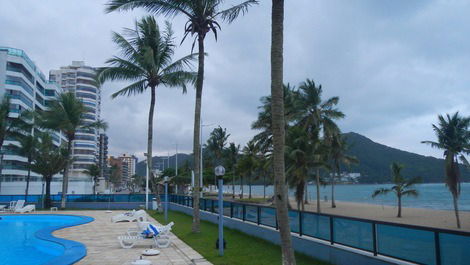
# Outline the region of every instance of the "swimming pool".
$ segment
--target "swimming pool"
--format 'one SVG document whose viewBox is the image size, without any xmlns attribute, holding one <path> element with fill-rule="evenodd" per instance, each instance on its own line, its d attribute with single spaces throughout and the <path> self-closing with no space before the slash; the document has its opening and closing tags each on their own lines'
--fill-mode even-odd
<svg viewBox="0 0 470 265">
<path fill-rule="evenodd" d="M 93 218 L 84 216 L 62 215 L 0 215 L 0 264 L 5 265 L 13 264 L 18 265 L 41 265 L 52 264 L 57 265 L 68 264 L 72 264 L 82 258 L 86 255 L 86 249 L 84 245 L 78 242 L 68 240 L 54 237 L 51 233 L 58 229 L 83 224 L 93 221 Z"/>
</svg>

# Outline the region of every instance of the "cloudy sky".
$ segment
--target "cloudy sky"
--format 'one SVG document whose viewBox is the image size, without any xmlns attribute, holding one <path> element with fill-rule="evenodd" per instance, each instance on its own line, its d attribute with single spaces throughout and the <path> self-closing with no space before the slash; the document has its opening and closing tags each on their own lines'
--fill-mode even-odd
<svg viewBox="0 0 470 265">
<path fill-rule="evenodd" d="M 469 1 L 459 0 L 440 1 L 346 0 L 296 0 L 286 2 L 285 27 L 285 81 L 295 85 L 309 77 L 323 86 L 325 97 L 340 96 L 340 108 L 348 117 L 339 123 L 344 132 L 355 131 L 386 145 L 426 155 L 441 156 L 440 152 L 420 144 L 420 140 L 435 139 L 430 124 L 436 121 L 437 114 L 459 111 L 466 115 L 470 115 L 470 52 Z M 118 52 L 111 40 L 111 31 L 121 32 L 123 27 L 132 27 L 134 20 L 147 14 L 142 10 L 120 13 L 104 14 L 105 0 L 66 1 L 62 0 L 2 0 L 0 11 L 0 45 L 24 49 L 47 76 L 49 70 L 70 64 L 72 60 L 84 60 L 90 66 L 102 66 L 105 60 Z M 270 0 L 261 0 L 261 3 L 231 25 L 223 25 L 217 43 L 211 35 L 207 37 L 206 79 L 203 94 L 203 123 L 224 126 L 231 134 L 230 141 L 243 144 L 256 133 L 249 128 L 255 118 L 260 97 L 270 93 L 269 66 L 270 42 Z M 109 123 L 110 151 L 114 155 L 125 152 L 136 153 L 141 159 L 146 146 L 146 129 L 149 101 L 149 96 L 145 95 L 110 100 L 110 95 L 126 83 L 108 83 L 103 86 L 102 117 Z M 192 88 L 183 96 L 179 90 L 160 87 L 157 94 L 154 149 L 159 154 L 173 154 L 176 142 L 180 151 L 191 152 L 195 92 Z M 175 40 L 179 45 L 185 20 L 179 17 L 171 19 L 175 33 Z M 191 41 L 179 46 L 175 58 L 187 55 L 190 51 Z M 206 126 L 203 133 L 206 139 L 212 126 Z M 240 1 L 226 0 L 227 6 Z M 165 18 L 158 18 L 161 24 Z"/>
</svg>

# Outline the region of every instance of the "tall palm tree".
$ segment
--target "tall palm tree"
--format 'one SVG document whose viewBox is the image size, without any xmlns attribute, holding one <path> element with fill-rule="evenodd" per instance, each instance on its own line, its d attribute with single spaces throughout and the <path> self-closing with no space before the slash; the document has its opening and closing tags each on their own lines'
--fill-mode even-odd
<svg viewBox="0 0 470 265">
<path fill-rule="evenodd" d="M 231 142 L 225 152 L 225 156 L 226 160 L 227 170 L 232 176 L 232 197 L 234 200 L 235 196 L 235 176 L 237 173 L 237 165 L 239 158 L 240 149 L 240 145 L 236 145 L 235 143 Z"/>
<path fill-rule="evenodd" d="M 335 193 L 335 177 L 340 178 L 340 170 L 341 164 L 349 165 L 354 163 L 358 163 L 358 161 L 355 157 L 346 154 L 347 149 L 347 145 L 346 141 L 343 136 L 339 133 L 335 133 L 327 137 L 327 141 L 329 144 L 329 157 L 332 163 L 333 174 L 331 174 L 331 204 L 332 208 L 336 208 L 334 193 Z"/>
<path fill-rule="evenodd" d="M 271 32 L 272 36 L 271 45 L 271 95 L 272 103 L 271 107 L 273 146 L 273 167 L 275 190 L 275 199 L 277 219 L 279 224 L 282 256 L 282 265 L 295 265 L 296 263 L 292 244 L 288 213 L 288 196 L 286 187 L 285 166 L 284 156 L 285 140 L 284 100 L 283 91 L 283 45 L 284 13 L 284 0 L 272 0 L 272 28 Z"/>
<path fill-rule="evenodd" d="M 203 84 L 204 78 L 204 58 L 205 52 L 204 41 L 207 34 L 212 31 L 217 41 L 217 31 L 221 29 L 220 24 L 216 21 L 219 19 L 225 22 L 231 23 L 241 14 L 245 14 L 250 6 L 258 3 L 258 0 L 248 0 L 226 9 L 223 9 L 223 0 L 204 0 L 192 1 L 170 0 L 110 0 L 107 5 L 106 11 L 109 12 L 125 10 L 131 10 L 137 8 L 143 8 L 152 13 L 170 17 L 178 15 L 186 16 L 187 20 L 184 30 L 183 42 L 188 35 L 194 36 L 192 47 L 193 50 L 197 40 L 198 46 L 198 71 L 196 85 L 196 92 L 195 113 L 193 142 L 194 165 L 195 175 L 198 176 L 200 171 L 200 154 L 200 122 Z M 199 201 L 199 178 L 195 178 L 195 191 L 193 194 L 195 207 L 193 209 L 193 223 L 192 232 L 200 232 Z"/>
<path fill-rule="evenodd" d="M 5 93 L 0 103 L 0 147 L 4 147 L 3 146 L 5 140 L 12 140 L 17 139 L 22 136 L 26 131 L 26 133 L 31 130 L 28 122 L 26 121 L 28 117 L 24 117 L 24 112 L 17 115 L 11 111 L 10 101 L 10 97 Z M 0 148 L 0 192 L 1 190 L 1 186 L 3 165 L 3 161 L 4 151 Z"/>
<path fill-rule="evenodd" d="M 58 173 L 67 168 L 70 159 L 69 158 L 68 150 L 62 147 L 58 147 L 53 144 L 52 137 L 47 133 L 39 133 L 39 139 L 38 144 L 35 151 L 36 154 L 33 158 L 33 162 L 31 165 L 31 170 L 43 176 L 43 179 L 46 184 L 45 199 L 45 208 L 51 207 L 50 190 L 50 186 L 53 176 Z"/>
<path fill-rule="evenodd" d="M 93 182 L 93 194 L 96 194 L 96 187 L 99 180 L 100 175 L 101 171 L 100 166 L 96 164 L 92 164 L 83 172 L 88 175 L 92 178 Z"/>
<path fill-rule="evenodd" d="M 129 38 L 114 32 L 113 39 L 121 51 L 122 57 L 115 56 L 105 62 L 110 66 L 99 69 L 97 77 L 100 83 L 107 81 L 129 81 L 134 82 L 111 95 L 113 99 L 119 96 L 130 96 L 143 93 L 150 89 L 150 105 L 148 119 L 147 162 L 148 173 L 152 172 L 153 121 L 156 96 L 156 88 L 161 85 L 168 87 L 181 87 L 184 94 L 186 90 L 187 83 L 193 84 L 195 80 L 196 74 L 186 70 L 192 63 L 195 58 L 195 54 L 191 54 L 182 58 L 172 62 L 172 58 L 174 54 L 175 46 L 173 39 L 173 32 L 169 23 L 166 23 L 166 27 L 164 31 L 160 30 L 155 19 L 151 16 L 147 16 L 136 22 L 136 29 L 125 29 L 125 33 Z"/>
<path fill-rule="evenodd" d="M 39 125 L 45 128 L 61 131 L 64 133 L 67 139 L 67 144 L 68 164 L 64 171 L 62 187 L 61 208 L 65 208 L 68 188 L 69 171 L 72 163 L 72 146 L 77 130 L 106 129 L 107 125 L 104 121 L 98 120 L 91 122 L 85 120 L 84 115 L 87 111 L 82 101 L 76 97 L 74 93 L 70 92 L 66 92 L 59 95 L 56 99 L 51 101 L 48 109 L 39 114 Z"/>
<path fill-rule="evenodd" d="M 210 135 L 209 139 L 207 141 L 206 147 L 214 156 L 213 166 L 217 166 L 221 163 L 223 163 L 222 158 L 223 153 L 225 148 L 227 144 L 227 141 L 230 135 L 230 134 L 227 133 L 226 128 L 222 128 L 221 126 L 216 127 L 218 128 L 214 128 Z M 217 180 L 214 174 L 214 185 L 217 186 Z"/>
<path fill-rule="evenodd" d="M 460 228 L 460 223 L 458 205 L 458 200 L 460 193 L 460 177 L 459 158 L 462 163 L 468 165 L 469 163 L 463 154 L 470 154 L 470 133 L 469 129 L 470 125 L 470 117 L 461 117 L 457 111 L 456 113 L 452 115 L 446 114 L 446 116 L 438 115 L 438 124 L 432 126 L 437 138 L 437 142 L 433 141 L 422 141 L 422 143 L 428 144 L 432 147 L 444 150 L 445 168 L 446 177 L 445 182 L 451 193 L 453 198 L 454 209 L 458 228 Z"/>
<path fill-rule="evenodd" d="M 402 197 L 407 196 L 412 196 L 417 197 L 419 193 L 416 189 L 413 188 L 414 185 L 420 182 L 420 178 L 418 177 L 407 179 L 402 176 L 401 171 L 405 166 L 395 162 L 391 164 L 392 181 L 394 185 L 390 188 L 382 188 L 378 189 L 373 192 L 372 197 L 374 198 L 379 195 L 384 195 L 390 192 L 394 192 L 397 197 L 398 201 L 398 210 L 397 217 L 401 217 L 402 205 Z"/>
<path fill-rule="evenodd" d="M 36 154 L 36 150 L 39 143 L 39 138 L 35 135 L 28 134 L 20 137 L 17 140 L 20 146 L 16 146 L 12 145 L 12 147 L 16 150 L 17 154 L 23 157 L 27 158 L 28 167 L 28 171 L 26 179 L 25 197 L 25 201 L 27 201 L 29 190 L 30 179 L 31 173 L 31 166 L 33 161 Z"/>
</svg>

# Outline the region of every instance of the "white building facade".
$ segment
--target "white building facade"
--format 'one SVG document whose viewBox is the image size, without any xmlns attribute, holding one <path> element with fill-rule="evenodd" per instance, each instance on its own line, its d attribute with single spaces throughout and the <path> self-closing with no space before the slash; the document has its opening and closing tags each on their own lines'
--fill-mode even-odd
<svg viewBox="0 0 470 265">
<path fill-rule="evenodd" d="M 55 83 L 47 80 L 44 75 L 23 50 L 6 47 L 0 47 L 0 94 L 1 98 L 5 94 L 9 95 L 11 99 L 10 108 L 11 112 L 9 116 L 16 119 L 23 110 L 43 110 L 47 109 L 48 102 L 54 99 L 63 89 Z M 18 143 L 10 139 L 6 139 L 2 147 L 3 156 L 2 169 L 2 173 L 0 177 L 0 194 L 24 194 L 26 185 L 27 167 L 27 159 L 16 154 L 10 145 L 18 145 Z M 29 191 L 30 194 L 41 194 L 43 189 L 43 182 L 41 176 L 31 171 L 31 179 Z M 51 193 L 56 194 L 61 191 L 62 175 L 55 175 L 51 184 Z M 71 185 L 69 189 L 75 193 L 83 193 L 88 189 L 89 183 L 75 183 L 75 185 Z M 67 141 L 59 131 L 52 134 L 53 140 L 56 145 L 60 145 Z"/>
<path fill-rule="evenodd" d="M 49 79 L 58 83 L 64 91 L 75 93 L 76 97 L 82 101 L 86 108 L 85 121 L 90 122 L 94 122 L 100 119 L 101 109 L 101 93 L 100 89 L 94 80 L 95 76 L 95 68 L 85 65 L 84 61 L 73 61 L 71 65 L 62 67 L 58 70 L 51 70 L 49 74 Z M 73 154 L 74 161 L 70 173 L 70 179 L 71 183 L 75 182 L 92 181 L 91 177 L 83 172 L 93 164 L 98 163 L 99 151 L 99 130 L 95 129 L 89 130 L 81 130 L 77 131 L 73 145 Z M 93 193 L 91 189 L 84 193 Z"/>
</svg>

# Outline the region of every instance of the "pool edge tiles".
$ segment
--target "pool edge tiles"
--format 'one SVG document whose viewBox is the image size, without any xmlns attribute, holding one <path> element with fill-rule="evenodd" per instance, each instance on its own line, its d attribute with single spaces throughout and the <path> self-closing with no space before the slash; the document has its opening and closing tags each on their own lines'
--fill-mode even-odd
<svg viewBox="0 0 470 265">
<path fill-rule="evenodd" d="M 64 247 L 64 253 L 61 255 L 51 260 L 43 265 L 67 265 L 76 263 L 87 255 L 86 247 L 83 243 L 62 238 L 55 237 L 52 232 L 70 227 L 77 226 L 89 223 L 95 220 L 94 218 L 87 216 L 76 215 L 48 214 L 43 214 L 49 216 L 67 216 L 78 217 L 80 218 L 77 222 L 59 226 L 53 226 L 47 227 L 37 231 L 35 234 L 36 237 L 43 240 L 51 242 L 56 243 Z"/>
</svg>

